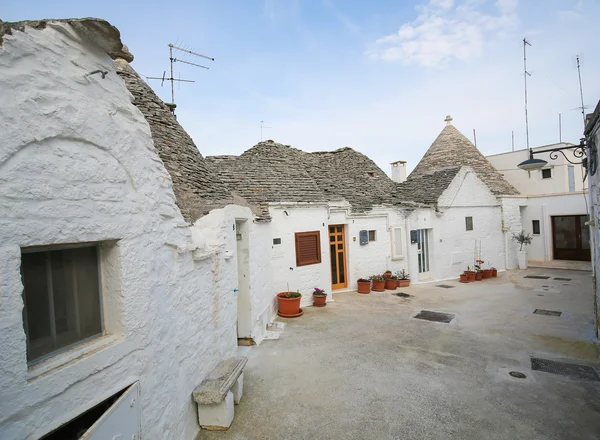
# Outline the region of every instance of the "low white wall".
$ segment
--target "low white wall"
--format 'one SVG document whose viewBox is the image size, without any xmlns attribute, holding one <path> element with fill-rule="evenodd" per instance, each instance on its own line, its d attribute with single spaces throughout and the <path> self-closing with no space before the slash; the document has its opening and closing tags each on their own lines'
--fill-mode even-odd
<svg viewBox="0 0 600 440">
<path fill-rule="evenodd" d="M 550 196 L 528 197 L 527 202 L 527 206 L 523 211 L 522 216 L 523 230 L 532 235 L 532 242 L 530 246 L 527 245 L 528 259 L 538 261 L 549 261 L 553 259 L 552 225 L 551 220 L 551 216 L 570 215 L 587 215 L 585 195 L 582 193 L 571 193 L 560 195 Z M 533 235 L 532 220 L 540 220 L 540 235 Z"/>
<path fill-rule="evenodd" d="M 235 263 L 218 251 L 207 258 L 195 260 L 192 235 L 175 204 L 171 180 L 153 146 L 149 128 L 117 73 L 112 60 L 94 47 L 83 45 L 67 26 L 58 29 L 50 27 L 5 35 L 0 52 L 0 120 L 4 122 L 0 135 L 0 411 L 0 437 L 8 439 L 38 438 L 134 382 L 140 380 L 142 437 L 193 439 L 199 429 L 191 393 L 217 362 L 236 352 L 235 313 Z M 22 316 L 21 247 L 26 246 L 111 241 L 102 249 L 103 303 L 107 335 L 28 367 L 26 357 L 26 342 Z M 234 231 L 223 232 L 218 240 L 227 243 L 235 238 Z M 106 78 L 84 75 L 98 68 L 108 71 Z"/>
</svg>

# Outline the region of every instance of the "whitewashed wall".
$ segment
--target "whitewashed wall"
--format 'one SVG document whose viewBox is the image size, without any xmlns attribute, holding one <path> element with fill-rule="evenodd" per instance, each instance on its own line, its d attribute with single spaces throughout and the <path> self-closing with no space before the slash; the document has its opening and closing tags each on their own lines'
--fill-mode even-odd
<svg viewBox="0 0 600 440">
<path fill-rule="evenodd" d="M 552 178 L 543 179 L 541 170 L 529 172 L 521 170 L 516 166 L 521 162 L 530 158 L 528 150 L 519 150 L 512 152 L 508 152 L 495 155 L 491 155 L 486 157 L 499 172 L 504 175 L 504 178 L 516 188 L 522 195 L 532 195 L 565 193 L 569 193 L 568 166 L 573 166 L 573 170 L 575 187 L 575 191 L 582 191 L 582 189 L 587 187 L 587 182 L 583 182 L 584 171 L 581 165 L 571 165 L 559 152 L 557 160 L 551 160 L 548 153 L 535 154 L 534 158 L 546 160 L 548 163 L 545 168 L 551 168 Z M 581 158 L 574 158 L 572 150 L 565 150 L 564 152 L 572 162 L 580 162 Z M 543 149 L 566 146 L 564 143 L 534 148 L 534 151 Z"/>
<path fill-rule="evenodd" d="M 594 304 L 595 308 L 596 330 L 596 337 L 600 337 L 600 276 L 599 272 L 600 268 L 600 177 L 600 169 L 593 176 L 589 176 L 589 185 L 590 191 L 589 196 L 592 232 L 591 236 L 592 242 L 592 266 L 594 269 L 594 287 L 595 299 Z M 588 138 L 588 147 L 590 141 L 594 141 L 596 148 L 600 148 L 600 122 L 596 121 L 595 126 L 589 126 L 586 131 L 586 135 Z M 600 157 L 596 151 L 596 163 L 600 162 Z M 599 111 L 597 106 L 594 114 Z M 588 155 L 592 154 L 588 148 Z"/>
<path fill-rule="evenodd" d="M 469 266 L 473 267 L 476 241 L 481 243 L 481 257 L 485 262 L 484 267 L 493 266 L 500 270 L 505 269 L 504 256 L 504 237 L 502 232 L 501 211 L 498 200 L 470 168 L 464 166 L 438 200 L 439 212 L 428 209 L 415 210 L 409 217 L 409 230 L 431 228 L 430 237 L 430 259 L 431 273 L 427 276 L 418 274 L 417 244 L 410 245 L 410 268 L 415 282 L 456 278 Z M 473 231 L 466 231 L 465 217 L 473 217 Z"/>
<path fill-rule="evenodd" d="M 235 260 L 226 260 L 220 250 L 204 259 L 193 260 L 196 244 L 175 203 L 171 180 L 154 149 L 148 126 L 140 112 L 131 104 L 131 96 L 115 72 L 113 61 L 106 55 L 70 36 L 69 26 L 5 35 L 0 52 L 0 225 L 0 438 L 13 439 L 38 438 L 137 380 L 141 382 L 142 428 L 144 438 L 193 438 L 199 429 L 191 393 L 218 361 L 235 353 Z M 28 368 L 22 316 L 23 303 L 20 270 L 20 247 L 25 246 L 102 241 L 117 240 L 102 249 L 103 298 L 107 335 Z M 225 227 L 214 245 L 221 250 L 235 239 L 234 232 Z M 83 75 L 98 68 L 108 71 L 106 78 Z"/>
<path fill-rule="evenodd" d="M 524 230 L 532 235 L 532 243 L 527 248 L 529 260 L 542 261 L 549 261 L 553 259 L 552 248 L 552 228 L 551 217 L 562 215 L 587 215 L 585 195 L 581 193 L 575 193 L 551 196 L 528 197 L 527 202 L 527 206 L 523 211 L 522 221 Z M 540 220 L 540 235 L 533 235 L 532 220 Z"/>
<path fill-rule="evenodd" d="M 506 250 L 505 259 L 506 269 L 513 269 L 518 267 L 518 260 L 517 253 L 519 249 L 519 245 L 512 240 L 513 234 L 518 233 L 523 229 L 522 214 L 526 208 L 528 200 L 525 196 L 512 196 L 510 197 L 499 197 L 501 205 L 502 219 L 502 229 L 504 233 L 505 248 Z"/>
</svg>

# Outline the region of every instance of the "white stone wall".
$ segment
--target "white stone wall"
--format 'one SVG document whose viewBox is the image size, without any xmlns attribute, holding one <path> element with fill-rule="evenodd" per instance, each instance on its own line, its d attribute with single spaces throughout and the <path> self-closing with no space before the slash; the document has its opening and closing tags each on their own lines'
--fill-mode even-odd
<svg viewBox="0 0 600 440">
<path fill-rule="evenodd" d="M 592 232 L 591 236 L 592 246 L 592 265 L 594 272 L 594 282 L 595 304 L 596 311 L 595 315 L 596 321 L 596 336 L 600 337 L 600 277 L 598 273 L 600 266 L 600 253 L 599 249 L 600 243 L 600 170 L 598 170 L 595 175 L 589 177 L 589 188 L 590 216 Z M 590 129 L 591 131 L 588 136 L 588 142 L 594 140 L 597 148 L 600 148 L 600 124 L 596 121 L 596 126 Z M 596 164 L 600 159 L 598 153 L 596 153 Z"/>
<path fill-rule="evenodd" d="M 523 230 L 532 235 L 532 241 L 531 245 L 527 247 L 528 255 L 528 260 L 543 261 L 549 261 L 553 259 L 553 246 L 551 217 L 563 215 L 587 215 L 586 200 L 587 195 L 581 193 L 575 193 L 551 196 L 527 197 L 527 206 L 523 211 L 522 216 Z M 532 220 L 540 220 L 540 235 L 533 235 Z"/>
<path fill-rule="evenodd" d="M 235 260 L 227 260 L 220 250 L 205 258 L 193 258 L 197 244 L 176 206 L 170 178 L 155 151 L 148 126 L 140 112 L 131 103 L 131 96 L 116 73 L 111 58 L 73 36 L 68 26 L 5 35 L 0 52 L 0 243 L 0 439 L 39 438 L 135 381 L 140 381 L 142 430 L 144 439 L 193 438 L 199 429 L 191 393 L 218 361 L 236 352 Z M 26 246 L 111 241 L 102 249 L 103 302 L 107 335 L 54 356 L 28 369 L 22 315 L 23 303 L 20 270 L 20 248 Z M 235 240 L 235 233 L 224 226 L 212 244 L 222 249 Z M 101 68 L 109 72 L 104 80 L 99 75 L 84 77 L 85 73 Z"/>
<path fill-rule="evenodd" d="M 523 229 L 522 214 L 526 208 L 528 201 L 526 197 L 516 197 L 499 197 L 502 210 L 502 227 L 504 232 L 504 236 L 506 252 L 505 258 L 506 265 L 506 269 L 513 269 L 518 267 L 518 262 L 517 253 L 519 249 L 519 245 L 512 240 L 512 235 L 519 232 Z"/>
</svg>

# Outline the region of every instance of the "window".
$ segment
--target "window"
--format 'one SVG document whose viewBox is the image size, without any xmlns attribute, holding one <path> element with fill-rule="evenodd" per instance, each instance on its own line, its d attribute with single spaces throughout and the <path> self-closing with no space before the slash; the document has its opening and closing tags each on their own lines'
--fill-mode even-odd
<svg viewBox="0 0 600 440">
<path fill-rule="evenodd" d="M 369 242 L 373 242 L 376 241 L 376 231 L 374 230 L 369 230 L 368 233 L 368 238 Z"/>
<path fill-rule="evenodd" d="M 273 241 L 273 245 L 280 245 L 281 243 L 281 238 L 274 238 Z"/>
<path fill-rule="evenodd" d="M 72 248 L 52 249 L 41 251 L 32 251 L 22 248 L 21 273 L 24 287 L 23 294 L 24 307 L 23 312 L 23 320 L 27 341 L 27 361 L 31 362 L 58 350 L 103 332 L 100 298 L 98 248 L 95 244 Z"/>
<path fill-rule="evenodd" d="M 574 192 L 575 190 L 575 184 L 574 167 L 570 165 L 568 167 L 568 178 L 569 192 Z"/>
<path fill-rule="evenodd" d="M 540 233 L 540 221 L 538 220 L 532 220 L 532 226 L 533 234 L 535 235 L 539 235 Z"/>
<path fill-rule="evenodd" d="M 543 169 L 541 170 L 542 174 L 542 179 L 547 179 L 552 177 L 552 171 L 549 167 L 548 169 Z"/>
<path fill-rule="evenodd" d="M 395 260 L 404 258 L 404 254 L 403 249 L 404 249 L 403 242 L 403 238 L 404 236 L 402 227 L 392 227 L 392 259 Z"/>
<path fill-rule="evenodd" d="M 299 266 L 321 263 L 320 236 L 320 231 L 313 231 L 309 232 L 295 233 L 296 257 L 296 265 Z"/>
<path fill-rule="evenodd" d="M 471 217 L 465 217 L 466 227 L 466 231 L 472 231 L 473 229 L 473 218 Z"/>
</svg>

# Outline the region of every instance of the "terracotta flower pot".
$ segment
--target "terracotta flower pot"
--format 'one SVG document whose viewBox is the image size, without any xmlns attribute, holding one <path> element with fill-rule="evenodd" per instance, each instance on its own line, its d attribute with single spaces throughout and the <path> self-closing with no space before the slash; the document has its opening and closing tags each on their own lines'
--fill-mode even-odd
<svg viewBox="0 0 600 440">
<path fill-rule="evenodd" d="M 492 273 L 492 277 L 497 277 L 497 269 L 491 269 Z"/>
<path fill-rule="evenodd" d="M 491 278 L 492 276 L 492 270 L 490 269 L 487 269 L 483 270 L 483 277 L 484 279 Z"/>
<path fill-rule="evenodd" d="M 386 278 L 385 283 L 385 289 L 388 290 L 394 290 L 396 289 L 397 281 L 396 279 Z"/>
<path fill-rule="evenodd" d="M 385 279 L 389 279 L 392 275 L 392 273 L 391 272 L 387 272 L 383 274 L 383 275 Z"/>
<path fill-rule="evenodd" d="M 483 277 L 483 275 L 482 271 L 477 271 L 475 274 L 475 281 L 481 281 Z"/>
<path fill-rule="evenodd" d="M 369 281 L 365 281 L 363 282 L 357 282 L 358 288 L 358 293 L 365 294 L 369 294 L 371 289 L 371 282 Z"/>
<path fill-rule="evenodd" d="M 465 274 L 467 274 L 468 280 L 470 282 L 475 281 L 476 276 L 476 272 L 474 271 L 465 271 Z"/>
<path fill-rule="evenodd" d="M 462 274 L 460 274 L 460 280 L 458 280 L 462 283 L 468 283 L 468 274 L 464 273 Z"/>
<path fill-rule="evenodd" d="M 326 295 L 313 295 L 313 306 L 318 307 L 322 307 L 326 306 Z"/>
<path fill-rule="evenodd" d="M 278 306 L 278 315 L 284 317 L 288 317 L 288 318 L 300 316 L 303 314 L 303 310 L 300 307 L 301 296 L 296 298 L 286 298 L 285 296 L 289 292 L 282 292 L 277 294 Z"/>
<path fill-rule="evenodd" d="M 385 289 L 385 281 L 377 281 L 373 280 L 372 283 L 372 290 L 375 291 L 384 291 Z"/>
<path fill-rule="evenodd" d="M 409 287 L 410 283 L 410 280 L 408 279 L 400 279 L 398 280 L 397 281 L 397 287 Z"/>
</svg>

